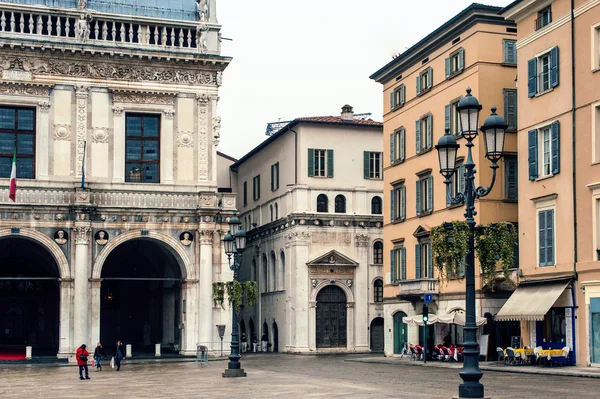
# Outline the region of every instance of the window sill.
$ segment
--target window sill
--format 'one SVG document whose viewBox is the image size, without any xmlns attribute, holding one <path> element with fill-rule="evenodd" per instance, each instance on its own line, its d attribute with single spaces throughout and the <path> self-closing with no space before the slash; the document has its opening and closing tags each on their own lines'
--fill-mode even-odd
<svg viewBox="0 0 600 399">
<path fill-rule="evenodd" d="M 534 180 L 535 182 L 542 181 L 548 179 L 549 179 L 555 176 L 554 174 L 550 174 L 550 175 L 539 177 Z"/>
<path fill-rule="evenodd" d="M 405 219 L 398 219 L 400 220 L 395 220 L 390 223 L 392 224 L 397 224 L 401 223 L 405 221 Z"/>
<path fill-rule="evenodd" d="M 422 89 L 417 95 L 417 97 L 419 97 L 429 92 L 430 90 L 431 92 L 432 87 L 427 87 L 429 88 Z"/>
<path fill-rule="evenodd" d="M 518 128 L 509 128 L 504 132 L 509 133 L 517 134 L 518 132 Z"/>
<path fill-rule="evenodd" d="M 464 68 L 453 72 L 445 78 L 447 79 L 445 80 L 450 80 L 464 72 Z"/>
<path fill-rule="evenodd" d="M 391 109 L 391 112 L 394 112 L 404 107 L 405 103 L 403 103 L 398 105 L 397 105 Z"/>
<path fill-rule="evenodd" d="M 432 214 L 434 212 L 432 211 L 425 211 L 427 212 L 422 212 L 418 214 L 417 215 L 418 218 L 428 216 Z"/>
<path fill-rule="evenodd" d="M 365 178 L 365 180 L 381 181 L 384 179 L 382 178 Z"/>
<path fill-rule="evenodd" d="M 508 67 L 517 68 L 517 64 L 515 63 L 516 64 L 511 63 L 503 62 L 502 61 L 501 66 Z"/>
<path fill-rule="evenodd" d="M 309 178 L 325 179 L 330 178 L 327 176 L 309 176 Z"/>
<path fill-rule="evenodd" d="M 400 159 L 396 160 L 390 163 L 390 166 L 394 166 L 404 163 L 405 160 L 403 159 Z"/>
<path fill-rule="evenodd" d="M 516 199 L 503 199 L 502 202 L 507 203 L 518 203 L 518 200 Z"/>
<path fill-rule="evenodd" d="M 432 147 L 427 148 L 423 149 L 415 155 L 419 156 L 425 154 L 432 151 Z"/>
<path fill-rule="evenodd" d="M 462 202 L 460 203 L 451 205 L 447 205 L 447 209 L 453 209 L 462 207 L 464 204 L 464 202 Z"/>
<path fill-rule="evenodd" d="M 595 67 L 597 68 L 592 69 L 592 73 L 600 72 L 600 66 Z"/>
<path fill-rule="evenodd" d="M 549 93 L 555 90 L 552 87 L 548 89 L 541 92 L 536 93 L 534 97 L 535 98 L 537 98 L 544 95 Z"/>
</svg>

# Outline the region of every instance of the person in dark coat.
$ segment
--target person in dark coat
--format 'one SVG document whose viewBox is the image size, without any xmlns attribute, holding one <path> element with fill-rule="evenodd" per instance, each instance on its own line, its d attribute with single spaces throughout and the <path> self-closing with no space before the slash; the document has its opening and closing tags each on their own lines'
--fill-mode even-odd
<svg viewBox="0 0 600 399">
<path fill-rule="evenodd" d="M 96 371 L 100 371 L 102 370 L 101 361 L 103 357 L 106 357 L 106 354 L 100 342 L 98 342 L 96 349 L 95 347 L 94 357 L 96 369 Z"/>
<path fill-rule="evenodd" d="M 115 366 L 117 367 L 117 371 L 120 371 L 121 363 L 122 360 L 125 356 L 125 347 L 120 339 L 117 343 L 117 345 L 116 352 L 114 358 Z"/>
<path fill-rule="evenodd" d="M 77 364 L 79 368 L 79 372 L 80 380 L 88 379 L 87 380 L 91 379 L 89 376 L 88 367 L 88 363 L 87 365 L 89 353 L 86 349 L 86 345 L 84 344 L 76 350 L 76 356 Z M 83 376 L 83 372 L 85 369 L 85 379 Z"/>
</svg>

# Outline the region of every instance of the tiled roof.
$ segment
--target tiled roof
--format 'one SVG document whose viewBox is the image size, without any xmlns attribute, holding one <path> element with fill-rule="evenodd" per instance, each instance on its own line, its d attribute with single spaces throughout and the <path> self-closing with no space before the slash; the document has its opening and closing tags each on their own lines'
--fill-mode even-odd
<svg viewBox="0 0 600 399">
<path fill-rule="evenodd" d="M 378 122 L 371 119 L 365 119 L 367 120 L 359 119 L 354 119 L 353 121 L 345 120 L 338 116 L 317 116 L 313 117 L 300 117 L 296 118 L 297 121 L 319 123 L 342 123 L 362 125 L 383 126 L 383 122 Z"/>
</svg>

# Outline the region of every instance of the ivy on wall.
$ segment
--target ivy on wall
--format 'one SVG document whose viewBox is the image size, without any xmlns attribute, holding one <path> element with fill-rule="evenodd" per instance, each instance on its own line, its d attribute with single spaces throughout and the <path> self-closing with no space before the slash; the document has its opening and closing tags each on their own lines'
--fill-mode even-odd
<svg viewBox="0 0 600 399">
<path fill-rule="evenodd" d="M 224 309 L 225 294 L 227 294 L 229 305 L 239 314 L 242 305 L 252 306 L 257 303 L 259 298 L 258 291 L 258 284 L 254 281 L 243 282 L 235 281 L 229 282 L 213 282 L 213 293 L 212 295 L 213 303 L 215 307 L 219 306 Z"/>
</svg>

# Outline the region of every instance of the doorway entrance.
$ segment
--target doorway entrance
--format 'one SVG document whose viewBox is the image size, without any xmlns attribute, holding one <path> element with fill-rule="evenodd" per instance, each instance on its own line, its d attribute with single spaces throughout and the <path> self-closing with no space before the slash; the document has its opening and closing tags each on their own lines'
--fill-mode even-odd
<svg viewBox="0 0 600 399">
<path fill-rule="evenodd" d="M 273 334 L 273 352 L 279 352 L 278 347 L 278 327 L 276 322 L 273 322 L 272 328 Z"/>
<path fill-rule="evenodd" d="M 124 243 L 115 248 L 108 256 L 102 268 L 101 305 L 100 340 L 107 349 L 116 346 L 117 340 L 122 340 L 124 344 L 131 344 L 134 352 L 144 352 L 153 353 L 155 344 L 160 343 L 164 352 L 170 350 L 178 353 L 180 346 L 180 324 L 182 319 L 181 290 L 181 271 L 178 263 L 174 256 L 158 242 L 142 239 L 135 239 Z"/>
<path fill-rule="evenodd" d="M 27 239 L 15 237 L 0 238 L 0 357 L 25 359 L 25 346 L 32 346 L 34 355 L 39 356 L 56 356 L 59 348 L 59 322 L 60 318 L 59 271 L 56 262 L 50 253 L 42 245 Z"/>
<path fill-rule="evenodd" d="M 347 345 L 347 300 L 344 291 L 340 288 L 334 285 L 330 285 L 323 288 L 317 295 L 316 318 L 316 344 L 317 348 L 345 348 Z"/>
<path fill-rule="evenodd" d="M 371 351 L 376 352 L 384 352 L 384 318 L 378 317 L 372 320 L 370 327 L 370 347 Z"/>
<path fill-rule="evenodd" d="M 408 343 L 408 332 L 407 325 L 403 322 L 403 318 L 407 316 L 406 313 L 400 311 L 394 314 L 393 317 L 394 344 L 394 354 L 400 354 L 402 350 L 404 345 Z"/>
</svg>

